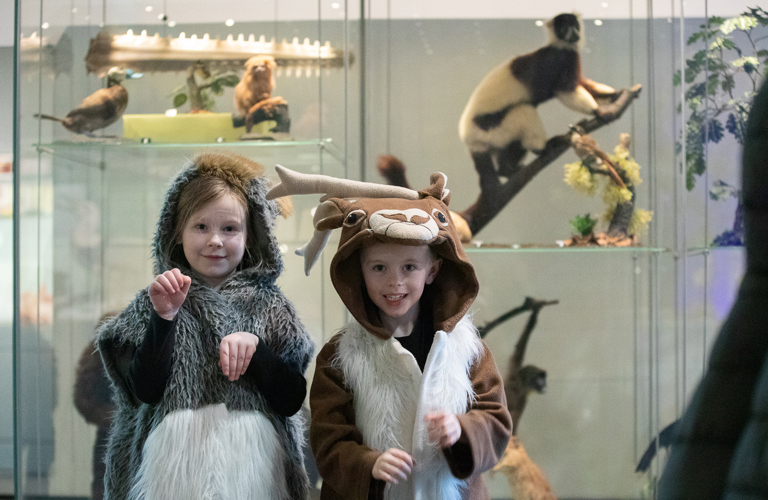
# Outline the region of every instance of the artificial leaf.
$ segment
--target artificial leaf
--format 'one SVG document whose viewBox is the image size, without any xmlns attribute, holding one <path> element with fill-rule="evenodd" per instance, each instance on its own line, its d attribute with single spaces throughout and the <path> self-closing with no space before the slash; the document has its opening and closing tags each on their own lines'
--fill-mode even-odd
<svg viewBox="0 0 768 500">
<path fill-rule="evenodd" d="M 186 103 L 187 99 L 187 95 L 183 93 L 180 93 L 175 96 L 173 100 L 173 108 L 177 108 L 181 106 Z"/>
<path fill-rule="evenodd" d="M 224 76 L 221 78 L 221 84 L 224 86 L 229 87 L 233 87 L 237 85 L 239 83 L 240 79 L 238 75 L 233 74 L 229 74 Z"/>
<path fill-rule="evenodd" d="M 709 142 L 719 143 L 724 136 L 724 128 L 721 122 L 717 119 L 713 119 L 709 122 L 708 131 L 708 136 L 707 138 Z"/>
<path fill-rule="evenodd" d="M 680 85 L 682 81 L 681 72 L 682 71 L 678 70 L 674 73 L 673 78 L 673 86 L 678 86 Z"/>
<path fill-rule="evenodd" d="M 756 68 L 759 64 L 757 57 L 750 56 L 746 56 L 733 61 L 731 64 L 735 67 L 744 67 L 748 65 L 753 66 L 751 67 Z"/>
<path fill-rule="evenodd" d="M 758 21 L 754 16 L 748 15 L 741 15 L 727 20 L 721 24 L 720 31 L 724 34 L 729 34 L 735 30 L 740 29 L 744 31 L 750 30 L 758 25 Z"/>
</svg>

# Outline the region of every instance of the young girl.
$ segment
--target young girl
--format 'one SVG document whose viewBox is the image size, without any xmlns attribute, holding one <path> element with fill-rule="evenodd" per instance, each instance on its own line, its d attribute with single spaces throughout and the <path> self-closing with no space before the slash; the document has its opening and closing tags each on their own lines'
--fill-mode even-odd
<svg viewBox="0 0 768 500">
<path fill-rule="evenodd" d="M 308 487 L 301 450 L 303 424 L 297 414 L 306 394 L 305 372 L 314 347 L 292 306 L 274 282 L 282 270 L 282 259 L 271 228 L 280 206 L 265 200 L 267 185 L 260 165 L 236 155 L 202 154 L 179 175 L 169 190 L 159 219 L 153 249 L 157 278 L 116 318 L 102 326 L 97 344 L 115 389 L 116 410 L 106 457 L 105 498 L 158 500 L 183 499 L 306 499 Z"/>
</svg>

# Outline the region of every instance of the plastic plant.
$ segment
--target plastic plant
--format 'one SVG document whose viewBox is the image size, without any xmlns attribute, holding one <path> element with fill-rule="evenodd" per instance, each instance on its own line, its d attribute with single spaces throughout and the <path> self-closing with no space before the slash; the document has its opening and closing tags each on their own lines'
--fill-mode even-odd
<svg viewBox="0 0 768 500">
<path fill-rule="evenodd" d="M 570 221 L 571 226 L 575 234 L 581 235 L 583 237 L 587 237 L 592 234 L 594 228 L 599 220 L 591 218 L 591 214 L 588 213 L 583 216 L 577 215 L 572 219 Z"/>
<path fill-rule="evenodd" d="M 235 87 L 240 80 L 239 76 L 231 71 L 221 70 L 211 71 L 207 63 L 198 62 L 189 67 L 187 74 L 186 83 L 173 91 L 173 107 L 177 108 L 189 101 L 192 113 L 212 111 L 215 105 L 214 96 L 222 95 L 225 87 Z M 198 76 L 202 78 L 201 82 L 196 81 Z"/>
<path fill-rule="evenodd" d="M 646 231 L 652 217 L 652 212 L 636 208 L 635 189 L 642 181 L 640 174 L 640 166 L 629 155 L 629 134 L 621 134 L 620 144 L 615 147 L 613 155 L 608 155 L 600 150 L 591 138 L 584 136 L 573 142 L 574 149 L 580 157 L 580 161 L 565 165 L 565 182 L 578 191 L 589 196 L 594 196 L 600 190 L 606 209 L 599 219 L 608 224 L 607 232 L 596 237 L 594 242 L 600 245 L 614 245 L 621 246 L 635 243 L 636 236 Z M 578 227 L 574 222 L 584 218 L 578 217 L 570 222 L 578 232 L 583 226 L 580 222 Z"/>
<path fill-rule="evenodd" d="M 704 174 L 706 167 L 706 143 L 719 143 L 727 133 L 731 134 L 739 144 L 743 145 L 747 119 L 755 96 L 764 76 L 763 68 L 768 62 L 768 29 L 768 12 L 760 7 L 753 7 L 733 18 L 712 17 L 696 32 L 691 35 L 687 42 L 688 46 L 703 45 L 686 63 L 684 78 L 679 70 L 674 76 L 674 86 L 686 83 L 685 104 L 690 113 L 686 125 L 686 183 L 688 191 L 695 187 L 695 177 Z M 678 154 L 683 148 L 678 144 Z M 679 105 L 678 112 L 683 110 Z"/>
</svg>

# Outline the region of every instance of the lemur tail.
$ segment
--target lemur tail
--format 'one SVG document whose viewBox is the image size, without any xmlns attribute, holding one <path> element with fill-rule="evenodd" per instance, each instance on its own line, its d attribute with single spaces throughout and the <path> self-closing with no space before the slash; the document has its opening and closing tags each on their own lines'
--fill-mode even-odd
<svg viewBox="0 0 768 500">
<path fill-rule="evenodd" d="M 63 120 L 59 118 L 50 115 L 42 114 L 35 114 L 34 116 L 35 118 L 39 118 L 51 120 L 59 122 L 62 122 Z"/>
<path fill-rule="evenodd" d="M 377 159 L 377 169 L 380 175 L 385 178 L 390 185 L 399 186 L 411 189 L 406 176 L 406 168 L 402 161 L 393 155 L 379 155 Z"/>
</svg>

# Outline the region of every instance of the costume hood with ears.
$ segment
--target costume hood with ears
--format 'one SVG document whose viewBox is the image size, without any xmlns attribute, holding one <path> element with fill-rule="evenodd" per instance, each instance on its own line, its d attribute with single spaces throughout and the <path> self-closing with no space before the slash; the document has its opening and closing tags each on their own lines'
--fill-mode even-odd
<svg viewBox="0 0 768 500">
<path fill-rule="evenodd" d="M 474 270 L 465 253 L 447 207 L 449 200 L 449 190 L 445 188 L 447 178 L 442 172 L 431 175 L 429 187 L 418 192 L 407 188 L 333 178 L 328 176 L 300 174 L 278 165 L 276 169 L 281 181 L 266 194 L 268 200 L 292 194 L 324 194 L 314 216 L 315 232 L 310 242 L 295 252 L 305 257 L 305 271 L 308 275 L 334 228 L 342 228 L 339 246 L 331 262 L 331 279 L 340 297 L 354 318 L 369 332 L 386 340 L 392 335 L 383 326 L 365 290 L 360 261 L 360 249 L 371 241 L 417 246 L 426 244 L 443 260 L 437 276 L 424 294 L 432 299 L 433 323 L 435 329 L 451 332 L 456 324 L 465 314 L 477 295 L 479 287 Z"/>
</svg>

